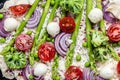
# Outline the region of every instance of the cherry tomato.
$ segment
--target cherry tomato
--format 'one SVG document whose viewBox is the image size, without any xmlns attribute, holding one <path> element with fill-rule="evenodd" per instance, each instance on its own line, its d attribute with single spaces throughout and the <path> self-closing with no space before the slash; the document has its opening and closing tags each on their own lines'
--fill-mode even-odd
<svg viewBox="0 0 120 80">
<path fill-rule="evenodd" d="M 80 67 L 74 66 L 70 66 L 67 70 L 64 75 L 65 75 L 65 79 L 68 80 L 75 80 L 73 79 L 78 80 L 82 80 L 82 71 L 78 68 Z"/>
<path fill-rule="evenodd" d="M 26 51 L 32 48 L 33 40 L 33 39 L 30 35 L 24 34 L 20 34 L 20 35 L 16 37 L 15 41 L 15 45 L 17 49 L 24 51 Z"/>
<path fill-rule="evenodd" d="M 110 25 L 107 31 L 107 34 L 110 40 L 110 41 L 115 42 L 116 42 L 120 41 L 120 24 L 116 23 L 118 24 L 114 24 Z"/>
<path fill-rule="evenodd" d="M 19 5 L 12 6 L 8 9 L 10 9 L 12 13 L 18 16 L 19 16 L 25 13 L 30 7 L 30 5 L 28 4 L 21 4 Z"/>
<path fill-rule="evenodd" d="M 43 61 L 49 61 L 53 59 L 55 55 L 56 51 L 54 46 L 53 43 L 49 42 L 47 42 L 43 43 L 43 44 L 39 46 L 38 53 L 39 58 Z"/>
<path fill-rule="evenodd" d="M 120 60 L 117 65 L 117 73 L 120 74 Z"/>
<path fill-rule="evenodd" d="M 65 18 L 61 19 L 59 25 L 62 31 L 68 33 L 72 33 L 75 29 L 75 25 L 76 27 L 74 19 L 70 17 L 63 17 Z"/>
</svg>

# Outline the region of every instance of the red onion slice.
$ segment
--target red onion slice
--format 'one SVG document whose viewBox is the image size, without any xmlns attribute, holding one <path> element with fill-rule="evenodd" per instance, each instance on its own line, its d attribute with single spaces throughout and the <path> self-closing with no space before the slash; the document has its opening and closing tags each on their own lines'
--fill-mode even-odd
<svg viewBox="0 0 120 80">
<path fill-rule="evenodd" d="M 5 17 L 1 20 L 0 21 L 0 36 L 3 37 L 7 37 L 9 34 L 9 32 L 5 31 L 4 26 L 4 20 L 8 17 L 4 16 Z"/>
<path fill-rule="evenodd" d="M 33 76 L 33 68 L 29 65 L 28 65 L 23 69 L 22 74 L 23 72 L 23 76 L 25 80 L 29 80 L 29 77 L 31 73 Z"/>
<path fill-rule="evenodd" d="M 62 50 L 59 44 L 60 39 L 62 35 L 57 35 L 57 37 L 55 39 L 55 46 L 56 50 L 59 54 L 60 55 L 64 57 L 66 54 L 66 52 Z"/>
<path fill-rule="evenodd" d="M 103 11 L 104 15 L 103 16 L 105 20 L 112 23 L 118 20 L 113 16 L 110 15 L 113 15 L 109 12 L 106 12 L 107 6 L 109 2 L 108 0 L 105 4 L 104 2 L 104 0 L 102 4 L 103 7 Z"/>
<path fill-rule="evenodd" d="M 26 25 L 27 28 L 33 28 L 37 26 L 39 22 L 41 14 L 39 10 L 35 10 L 33 14 L 29 20 Z"/>
<path fill-rule="evenodd" d="M 40 77 L 35 77 L 34 80 L 44 80 L 44 76 L 38 76 Z"/>
<path fill-rule="evenodd" d="M 69 45 L 66 45 L 66 38 L 70 38 L 71 34 L 67 34 L 63 32 L 59 34 L 55 37 L 55 46 L 56 50 L 59 54 L 60 55 L 64 57 L 65 56 L 68 49 Z M 68 43 L 67 42 L 67 44 L 68 44 Z"/>
<path fill-rule="evenodd" d="M 84 68 L 83 71 L 83 80 L 106 80 L 98 75 L 94 75 L 94 71 L 92 71 L 88 68 Z"/>
<path fill-rule="evenodd" d="M 61 37 L 61 39 L 60 39 L 60 46 L 66 52 L 67 51 L 70 44 L 69 45 L 66 45 L 66 42 L 68 42 L 66 40 L 69 39 L 69 37 L 71 36 L 71 34 L 66 34 L 66 33 L 63 33 L 64 35 Z M 69 37 L 68 36 L 69 36 Z"/>
</svg>

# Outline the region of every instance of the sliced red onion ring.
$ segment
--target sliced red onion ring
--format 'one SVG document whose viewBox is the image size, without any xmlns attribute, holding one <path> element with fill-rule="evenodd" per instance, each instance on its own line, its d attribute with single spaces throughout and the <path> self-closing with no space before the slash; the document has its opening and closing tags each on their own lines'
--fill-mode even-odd
<svg viewBox="0 0 120 80">
<path fill-rule="evenodd" d="M 109 12 L 106 12 L 107 6 L 109 2 L 108 0 L 105 4 L 103 1 L 102 5 L 103 7 L 103 11 L 104 15 L 103 16 L 105 20 L 112 23 L 118 20 L 113 16 L 110 15 L 113 15 Z"/>
<path fill-rule="evenodd" d="M 34 79 L 35 80 L 44 80 L 44 76 L 35 76 L 34 75 L 34 71 L 32 66 L 28 65 L 22 70 L 22 73 L 25 80 L 29 80 L 29 76 L 32 75 L 34 76 Z"/>
<path fill-rule="evenodd" d="M 26 25 L 27 28 L 33 28 L 37 26 L 39 22 L 41 14 L 39 10 L 35 10 L 33 14 L 29 20 Z"/>
<path fill-rule="evenodd" d="M 3 37 L 7 37 L 9 34 L 9 32 L 5 31 L 3 27 L 4 27 L 4 24 L 2 19 L 0 22 L 0 36 Z"/>
<path fill-rule="evenodd" d="M 98 75 L 95 76 L 94 73 L 94 71 L 89 70 L 91 69 L 85 68 L 83 70 L 83 80 L 106 80 Z"/>
<path fill-rule="evenodd" d="M 65 34 L 61 37 L 60 42 L 60 47 L 66 52 L 67 51 L 70 44 L 68 45 L 66 45 L 67 40 L 66 42 L 66 40 L 72 35 L 70 34 L 62 33 Z M 68 36 L 69 36 L 69 37 L 68 38 Z"/>
<path fill-rule="evenodd" d="M 38 76 L 40 77 L 35 77 L 34 80 L 44 80 L 44 77 L 42 76 Z"/>
<path fill-rule="evenodd" d="M 56 50 L 59 54 L 60 55 L 64 57 L 65 56 L 68 49 L 69 45 L 66 45 L 66 38 L 70 38 L 71 34 L 67 34 L 63 32 L 59 34 L 55 37 L 55 46 Z"/>
<path fill-rule="evenodd" d="M 25 80 L 29 80 L 29 77 L 31 73 L 33 76 L 33 68 L 29 65 L 28 65 L 23 69 L 22 74 L 23 72 L 23 76 Z"/>
</svg>

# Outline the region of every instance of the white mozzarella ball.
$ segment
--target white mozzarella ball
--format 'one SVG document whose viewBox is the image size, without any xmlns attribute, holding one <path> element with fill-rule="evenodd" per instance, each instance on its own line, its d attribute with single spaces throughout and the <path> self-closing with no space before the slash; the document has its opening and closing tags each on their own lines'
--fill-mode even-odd
<svg viewBox="0 0 120 80">
<path fill-rule="evenodd" d="M 103 20 L 103 13 L 100 9 L 96 8 L 95 8 L 93 9 L 92 9 L 88 15 L 88 19 L 89 18 L 91 22 L 96 23 L 98 23 L 102 18 Z"/>
<path fill-rule="evenodd" d="M 36 63 L 38 64 L 35 64 L 33 68 L 34 68 L 34 75 L 36 76 L 40 76 L 44 75 L 47 71 L 47 66 L 45 64 L 41 63 Z"/>
<path fill-rule="evenodd" d="M 100 71 L 100 76 L 106 79 L 109 79 L 113 77 L 114 75 L 114 70 L 110 68 L 108 67 L 110 66 L 107 66 L 103 67 Z"/>
<path fill-rule="evenodd" d="M 48 24 L 47 29 L 48 34 L 52 36 L 53 37 L 54 37 L 60 32 L 60 28 L 58 23 L 56 22 L 52 22 Z"/>
<path fill-rule="evenodd" d="M 4 22 L 4 29 L 7 31 L 12 31 L 16 30 L 16 29 L 18 26 L 18 21 L 16 19 L 12 18 L 6 18 L 6 20 Z"/>
</svg>

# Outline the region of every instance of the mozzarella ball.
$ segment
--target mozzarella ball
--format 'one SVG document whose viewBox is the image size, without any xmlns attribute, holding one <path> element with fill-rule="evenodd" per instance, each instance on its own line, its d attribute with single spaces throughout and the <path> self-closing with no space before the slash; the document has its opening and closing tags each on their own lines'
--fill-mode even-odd
<svg viewBox="0 0 120 80">
<path fill-rule="evenodd" d="M 16 19 L 12 18 L 6 18 L 6 20 L 4 22 L 4 29 L 7 31 L 12 31 L 16 30 L 16 29 L 18 25 L 18 23 Z"/>
<path fill-rule="evenodd" d="M 110 66 L 107 66 L 103 67 L 100 71 L 100 76 L 106 79 L 109 79 L 113 77 L 114 75 L 114 70 L 110 68 L 108 67 Z"/>
<path fill-rule="evenodd" d="M 44 75 L 47 71 L 47 66 L 45 64 L 41 63 L 36 63 L 38 64 L 35 64 L 33 68 L 34 68 L 34 75 L 36 76 L 40 76 Z"/>
<path fill-rule="evenodd" d="M 98 23 L 99 21 L 103 19 L 103 13 L 100 9 L 96 8 L 95 8 L 93 9 L 92 9 L 88 15 L 88 17 L 92 23 Z"/>
<path fill-rule="evenodd" d="M 47 29 L 48 34 L 52 36 L 53 37 L 54 37 L 60 32 L 60 28 L 58 23 L 56 22 L 52 22 L 48 24 Z"/>
</svg>

